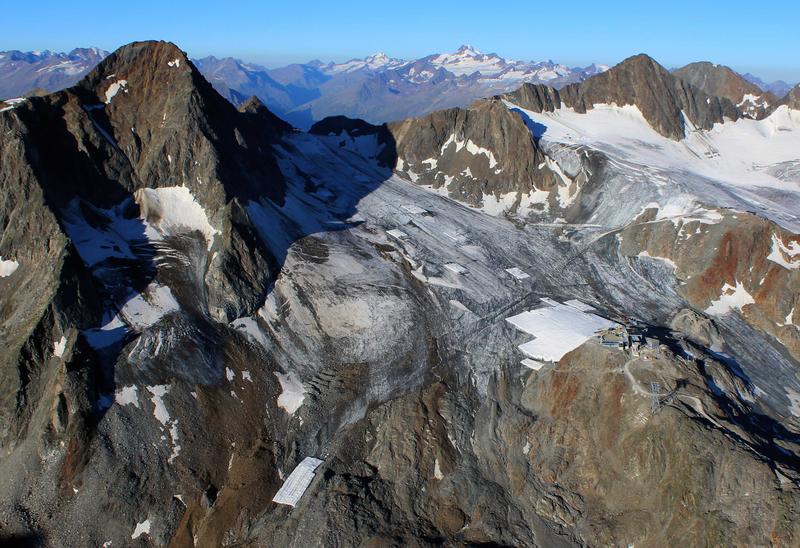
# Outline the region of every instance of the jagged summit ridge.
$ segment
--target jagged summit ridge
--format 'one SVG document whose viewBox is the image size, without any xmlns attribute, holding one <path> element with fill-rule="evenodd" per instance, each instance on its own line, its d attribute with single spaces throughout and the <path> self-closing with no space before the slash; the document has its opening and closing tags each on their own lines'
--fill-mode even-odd
<svg viewBox="0 0 800 548">
<path fill-rule="evenodd" d="M 592 77 L 583 82 L 569 85 L 559 90 L 540 85 L 525 84 L 518 90 L 505 96 L 510 101 L 517 102 L 525 108 L 540 112 L 554 110 L 563 105 L 574 109 L 578 112 L 585 112 L 598 104 L 635 105 L 654 129 L 663 135 L 676 140 L 685 138 L 687 128 L 683 116 L 698 128 L 709 129 L 716 123 L 722 123 L 726 119 L 735 120 L 740 116 L 734 104 L 727 99 L 711 96 L 677 78 L 646 54 L 639 54 L 625 60 L 607 71 Z"/>
<path fill-rule="evenodd" d="M 771 113 L 774 109 L 778 100 L 772 93 L 764 92 L 757 86 L 738 74 L 728 67 L 708 62 L 697 62 L 685 66 L 673 72 L 675 76 L 712 96 L 727 98 L 738 108 L 744 117 L 755 119 L 762 119 Z"/>
</svg>

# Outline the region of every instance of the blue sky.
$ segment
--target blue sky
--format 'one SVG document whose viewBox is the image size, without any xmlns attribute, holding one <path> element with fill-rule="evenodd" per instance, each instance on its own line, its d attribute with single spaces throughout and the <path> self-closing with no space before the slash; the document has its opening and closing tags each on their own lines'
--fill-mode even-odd
<svg viewBox="0 0 800 548">
<path fill-rule="evenodd" d="M 490 1 L 383 0 L 329 1 L 304 0 L 212 2 L 176 0 L 102 1 L 69 2 L 45 0 L 14 5 L 0 20 L 0 49 L 38 49 L 67 50 L 77 46 L 96 46 L 111 50 L 131 40 L 156 38 L 173 41 L 192 56 L 230 55 L 272 66 L 315 58 L 338 61 L 382 51 L 396 57 L 413 58 L 440 51 L 451 51 L 464 43 L 511 58 L 531 60 L 551 59 L 570 65 L 584 65 L 594 62 L 612 64 L 641 51 L 649 54 L 669 68 L 698 60 L 709 60 L 770 79 L 800 80 L 800 0 L 711 2 L 676 0 L 669 2 L 629 1 L 581 2 Z"/>
</svg>

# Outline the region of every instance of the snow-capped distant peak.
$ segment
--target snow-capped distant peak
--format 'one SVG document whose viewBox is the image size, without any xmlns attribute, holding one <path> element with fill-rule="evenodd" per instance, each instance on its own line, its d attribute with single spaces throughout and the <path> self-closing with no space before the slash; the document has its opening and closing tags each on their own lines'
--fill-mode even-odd
<svg viewBox="0 0 800 548">
<path fill-rule="evenodd" d="M 378 52 L 365 58 L 364 61 L 367 66 L 374 69 L 383 67 L 390 64 L 394 61 L 400 61 L 392 58 L 382 52 Z"/>
<path fill-rule="evenodd" d="M 435 55 L 430 59 L 430 63 L 437 68 L 443 68 L 457 76 L 468 75 L 478 72 L 483 76 L 490 76 L 498 74 L 504 70 L 507 66 L 508 62 L 502 58 L 494 54 L 484 54 L 469 45 L 462 45 L 456 52 L 444 54 Z"/>
<path fill-rule="evenodd" d="M 343 63 L 331 63 L 321 69 L 328 74 L 334 74 L 352 72 L 360 70 L 385 70 L 397 68 L 407 63 L 405 60 L 393 58 L 382 52 L 378 52 L 361 59 L 352 59 Z"/>
<path fill-rule="evenodd" d="M 605 72 L 610 69 L 610 66 L 602 64 L 593 63 L 584 69 L 584 72 L 588 75 L 592 75 L 599 74 Z"/>
<path fill-rule="evenodd" d="M 378 52 L 365 58 L 365 61 L 369 62 L 382 63 L 386 63 L 391 59 L 383 52 Z"/>
<path fill-rule="evenodd" d="M 458 55 L 475 56 L 482 55 L 482 52 L 478 50 L 472 46 L 468 44 L 464 44 L 457 49 L 455 53 Z"/>
</svg>

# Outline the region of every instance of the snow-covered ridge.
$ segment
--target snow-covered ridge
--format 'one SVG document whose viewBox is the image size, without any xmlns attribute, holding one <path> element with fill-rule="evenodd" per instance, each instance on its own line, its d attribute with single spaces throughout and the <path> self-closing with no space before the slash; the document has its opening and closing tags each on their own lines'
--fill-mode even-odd
<svg viewBox="0 0 800 548">
<path fill-rule="evenodd" d="M 324 72 L 331 75 L 343 73 L 353 72 L 361 70 L 387 70 L 402 67 L 410 62 L 402 59 L 389 58 L 385 53 L 379 52 L 361 59 L 352 59 L 343 63 L 331 63 L 321 68 Z"/>
<path fill-rule="evenodd" d="M 608 70 L 609 66 L 593 64 L 585 68 L 573 68 L 550 61 L 521 61 L 506 59 L 494 53 L 486 54 L 469 45 L 464 45 L 454 52 L 434 54 L 415 60 L 408 60 L 393 58 L 381 52 L 359 59 L 352 59 L 343 63 L 330 63 L 319 68 L 327 74 L 332 75 L 368 70 L 377 72 L 401 69 L 407 73 L 403 75 L 412 83 L 423 83 L 429 81 L 439 69 L 444 69 L 457 78 L 466 78 L 477 74 L 481 80 L 501 81 L 509 86 L 524 82 L 548 82 L 561 78 L 576 77 L 580 79 Z"/>
<path fill-rule="evenodd" d="M 13 98 L 0 102 L 0 112 L 8 111 L 13 109 L 26 101 L 26 98 Z"/>
<path fill-rule="evenodd" d="M 603 152 L 619 170 L 643 178 L 658 196 L 658 200 L 670 199 L 681 193 L 690 195 L 695 203 L 757 211 L 791 230 L 800 230 L 800 218 L 797 213 L 800 202 L 800 187 L 794 177 L 800 162 L 800 112 L 781 106 L 763 120 L 742 119 L 715 124 L 711 130 L 698 130 L 686 119 L 687 130 L 684 139 L 675 141 L 661 135 L 650 126 L 636 105 L 598 104 L 583 114 L 563 106 L 553 112 L 535 113 L 507 101 L 505 106 L 520 115 L 545 148 L 554 146 L 575 148 L 586 147 Z M 688 204 L 686 212 L 696 207 Z"/>
<path fill-rule="evenodd" d="M 744 185 L 776 186 L 783 189 L 788 186 L 768 172 L 769 167 L 786 161 L 800 161 L 800 111 L 794 111 L 783 105 L 762 121 L 745 119 L 718 124 L 708 131 L 696 129 L 689 124 L 686 137 L 680 141 L 673 141 L 661 135 L 651 127 L 635 105 L 598 104 L 583 115 L 568 107 L 562 107 L 553 112 L 535 113 L 506 101 L 507 108 L 519 113 L 526 119 L 539 125 L 540 137 L 547 141 L 578 145 L 583 144 L 616 155 L 622 154 L 631 161 L 647 165 L 669 168 L 688 168 L 708 176 Z"/>
</svg>

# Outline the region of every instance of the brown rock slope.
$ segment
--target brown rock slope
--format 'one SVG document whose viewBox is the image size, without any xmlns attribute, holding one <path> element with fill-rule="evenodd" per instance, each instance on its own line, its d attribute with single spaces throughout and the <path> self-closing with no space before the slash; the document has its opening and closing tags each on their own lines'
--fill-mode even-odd
<svg viewBox="0 0 800 548">
<path fill-rule="evenodd" d="M 679 291 L 695 308 L 712 316 L 738 312 L 753 326 L 777 338 L 796 359 L 800 359 L 800 267 L 800 235 L 794 234 L 765 219 L 746 213 L 720 210 L 720 219 L 713 223 L 688 219 L 653 221 L 655 210 L 649 210 L 619 233 L 621 253 L 635 257 L 642 253 L 671 260 L 676 266 L 675 275 L 680 280 Z"/>
<path fill-rule="evenodd" d="M 589 342 L 563 358 L 555 368 L 519 375 L 501 367 L 489 385 L 488 396 L 479 395 L 469 380 L 445 376 L 441 382 L 373 409 L 332 452 L 326 473 L 312 486 L 317 496 L 308 499 L 285 520 L 273 515 L 264 529 L 277 544 L 329 542 L 362 545 L 503 545 L 526 546 L 600 545 L 696 546 L 735 543 L 746 545 L 794 545 L 800 533 L 793 517 L 800 499 L 783 461 L 759 457 L 763 440 L 737 423 L 735 417 L 747 407 L 745 384 L 716 361 L 679 358 L 667 346 L 645 351 L 638 357 Z M 658 406 L 654 408 L 650 382 L 659 382 Z M 708 388 L 711 382 L 721 390 L 718 397 Z"/>
</svg>

